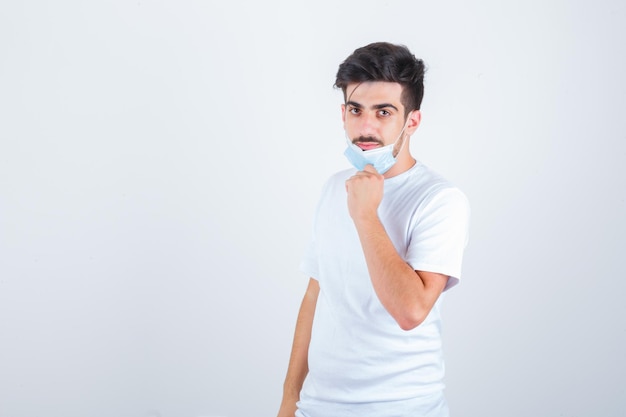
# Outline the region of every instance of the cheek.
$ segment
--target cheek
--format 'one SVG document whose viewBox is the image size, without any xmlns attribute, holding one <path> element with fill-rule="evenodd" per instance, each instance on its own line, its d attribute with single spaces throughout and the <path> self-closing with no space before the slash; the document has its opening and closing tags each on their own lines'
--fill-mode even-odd
<svg viewBox="0 0 626 417">
<path fill-rule="evenodd" d="M 352 132 L 356 131 L 358 126 L 354 119 L 348 116 L 347 118 L 344 118 L 343 122 L 343 126 L 346 131 Z"/>
<path fill-rule="evenodd" d="M 399 137 L 402 130 L 403 126 L 399 126 L 399 127 L 394 124 L 393 126 L 387 126 L 381 133 L 386 144 L 389 144 L 395 142 Z"/>
</svg>

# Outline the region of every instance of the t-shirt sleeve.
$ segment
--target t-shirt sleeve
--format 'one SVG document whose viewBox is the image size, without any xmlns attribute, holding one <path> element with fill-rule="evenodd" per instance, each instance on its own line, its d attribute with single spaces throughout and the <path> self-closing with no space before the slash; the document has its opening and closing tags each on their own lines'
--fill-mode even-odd
<svg viewBox="0 0 626 417">
<path fill-rule="evenodd" d="M 469 203 L 464 193 L 457 188 L 451 187 L 438 191 L 418 209 L 411 225 L 410 238 L 405 261 L 415 270 L 434 272 L 444 274 L 449 276 L 448 282 L 444 291 L 452 287 L 458 283 L 461 276 L 463 253 L 468 242 L 470 209 Z"/>
<path fill-rule="evenodd" d="M 316 241 L 316 230 L 317 220 L 319 216 L 319 211 L 325 197 L 328 193 L 329 185 L 332 179 L 331 178 L 324 183 L 316 206 L 312 222 L 309 241 L 305 249 L 298 268 L 309 278 L 319 279 L 319 263 L 318 251 Z"/>
<path fill-rule="evenodd" d="M 318 258 L 316 254 L 316 249 L 314 237 L 313 235 L 305 249 L 304 254 L 300 262 L 300 271 L 304 273 L 308 277 L 312 278 L 319 279 L 319 273 Z"/>
</svg>

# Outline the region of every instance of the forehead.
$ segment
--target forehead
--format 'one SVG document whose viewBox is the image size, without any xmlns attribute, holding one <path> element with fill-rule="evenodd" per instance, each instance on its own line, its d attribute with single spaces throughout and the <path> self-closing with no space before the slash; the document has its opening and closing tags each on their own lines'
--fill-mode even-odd
<svg viewBox="0 0 626 417">
<path fill-rule="evenodd" d="M 389 103 L 394 105 L 400 109 L 401 104 L 402 87 L 399 83 L 376 81 L 374 82 L 353 83 L 348 85 L 346 89 L 346 100 L 366 106 Z"/>
</svg>

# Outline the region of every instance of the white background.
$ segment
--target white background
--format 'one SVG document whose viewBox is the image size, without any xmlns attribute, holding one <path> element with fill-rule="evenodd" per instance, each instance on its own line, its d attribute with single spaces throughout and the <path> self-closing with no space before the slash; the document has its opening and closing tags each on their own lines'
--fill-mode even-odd
<svg viewBox="0 0 626 417">
<path fill-rule="evenodd" d="M 405 44 L 428 64 L 422 125 L 412 140 L 412 153 L 464 189 L 472 205 L 471 236 L 465 259 L 463 282 L 445 297 L 446 392 L 454 417 L 624 416 L 626 412 L 626 272 L 623 262 L 626 227 L 626 4 L 622 1 L 485 1 L 233 2 L 136 0 L 132 1 L 6 1 L 0 7 L 0 417 L 126 417 L 273 416 L 278 409 L 297 310 L 308 278 L 297 271 L 321 184 L 336 170 L 347 167 L 340 116 L 341 93 L 332 87 L 338 64 L 357 47 L 380 40 Z"/>
</svg>

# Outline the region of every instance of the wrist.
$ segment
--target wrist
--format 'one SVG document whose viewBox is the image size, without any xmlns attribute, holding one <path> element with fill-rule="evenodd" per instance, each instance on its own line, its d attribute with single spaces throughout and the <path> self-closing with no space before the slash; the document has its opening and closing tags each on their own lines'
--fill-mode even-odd
<svg viewBox="0 0 626 417">
<path fill-rule="evenodd" d="M 360 213 L 357 215 L 352 216 L 354 222 L 356 227 L 360 229 L 362 228 L 365 229 L 376 227 L 380 224 L 380 220 L 378 216 L 377 212 L 369 212 L 365 213 Z"/>
</svg>

